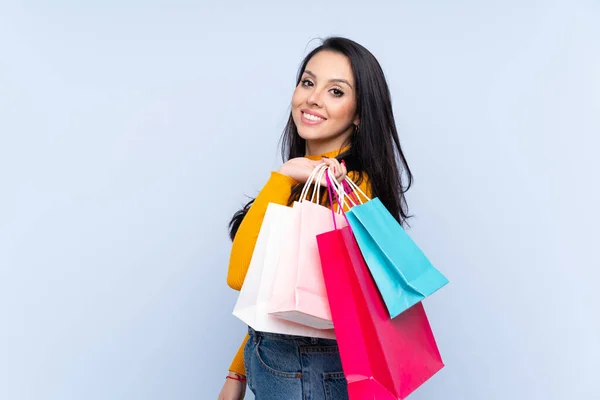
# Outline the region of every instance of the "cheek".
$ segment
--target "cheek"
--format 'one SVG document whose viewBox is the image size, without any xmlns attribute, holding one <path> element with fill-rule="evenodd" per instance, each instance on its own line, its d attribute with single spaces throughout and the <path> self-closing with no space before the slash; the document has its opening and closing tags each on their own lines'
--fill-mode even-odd
<svg viewBox="0 0 600 400">
<path fill-rule="evenodd" d="M 296 88 L 293 94 L 292 99 L 292 107 L 295 108 L 303 104 L 303 98 L 302 94 L 298 88 Z"/>
<path fill-rule="evenodd" d="M 334 117 L 340 121 L 345 123 L 352 120 L 354 116 L 355 111 L 355 107 L 354 103 L 352 99 L 347 99 L 349 100 L 337 102 L 336 104 L 332 104 L 329 109 L 329 115 Z"/>
</svg>

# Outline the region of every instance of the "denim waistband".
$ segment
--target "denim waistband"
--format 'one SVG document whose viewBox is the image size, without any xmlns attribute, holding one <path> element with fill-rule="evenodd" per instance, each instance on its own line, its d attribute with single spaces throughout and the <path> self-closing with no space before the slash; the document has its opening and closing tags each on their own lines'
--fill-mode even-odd
<svg viewBox="0 0 600 400">
<path fill-rule="evenodd" d="M 337 346 L 337 341 L 334 339 L 317 338 L 284 334 L 280 334 L 267 332 L 257 331 L 250 327 L 248 327 L 248 333 L 250 337 L 256 337 L 254 338 L 262 337 L 277 340 L 290 341 L 294 341 L 302 345 L 304 344 L 309 345 L 320 345 Z"/>
</svg>

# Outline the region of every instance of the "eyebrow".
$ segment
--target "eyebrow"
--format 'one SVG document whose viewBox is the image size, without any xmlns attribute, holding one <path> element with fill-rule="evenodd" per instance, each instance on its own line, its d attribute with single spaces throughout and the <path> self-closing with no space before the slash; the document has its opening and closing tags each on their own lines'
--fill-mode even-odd
<svg viewBox="0 0 600 400">
<path fill-rule="evenodd" d="M 329 82 L 339 82 L 344 83 L 350 87 L 351 89 L 352 87 L 352 86 L 347 80 L 337 78 L 339 79 L 330 79 Z M 317 78 L 315 74 L 311 71 L 310 70 L 306 70 L 303 72 L 311 76 L 316 79 Z"/>
</svg>

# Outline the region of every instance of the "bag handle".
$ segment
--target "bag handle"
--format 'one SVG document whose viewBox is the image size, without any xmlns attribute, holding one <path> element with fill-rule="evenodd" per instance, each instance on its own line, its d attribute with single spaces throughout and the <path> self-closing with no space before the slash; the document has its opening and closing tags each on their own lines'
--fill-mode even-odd
<svg viewBox="0 0 600 400">
<path fill-rule="evenodd" d="M 343 214 L 343 208 L 345 204 L 345 199 L 344 201 L 345 193 L 340 188 L 337 184 L 338 183 L 329 166 L 324 171 L 326 181 L 327 185 L 327 189 L 329 193 L 329 198 L 330 208 L 333 212 L 334 208 L 333 201 L 334 199 L 338 199 L 337 205 L 337 209 L 336 214 Z M 335 188 L 335 198 L 332 192 Z M 336 181 L 336 184 L 331 183 Z"/>
<path fill-rule="evenodd" d="M 338 182 L 335 178 L 331 179 L 329 183 L 336 188 L 337 193 L 341 193 L 348 194 L 347 198 L 350 204 L 354 206 L 364 203 L 359 194 L 367 201 L 371 200 L 360 188 L 354 181 L 347 176 L 342 183 Z M 342 207 L 346 205 L 344 201 Z M 350 208 L 350 205 L 347 206 Z"/>
<path fill-rule="evenodd" d="M 327 164 L 323 163 L 316 166 L 311 173 L 304 186 L 299 199 L 300 202 L 308 200 L 308 194 L 310 187 L 314 185 L 315 187 L 309 201 L 316 204 L 320 198 L 321 182 L 324 177 L 329 178 L 332 174 L 331 170 Z M 335 190 L 338 198 L 341 198 L 341 204 L 338 200 L 337 214 L 342 214 L 345 203 L 344 199 L 345 195 L 344 189 L 339 186 L 335 186 Z M 338 184 L 337 180 L 334 178 L 332 179 Z M 332 211 L 333 209 L 333 205 L 331 205 Z M 331 196 L 330 201 L 331 203 Z"/>
<path fill-rule="evenodd" d="M 327 170 L 327 165 L 325 168 L 321 168 L 315 177 L 315 181 L 314 183 L 315 189 L 313 189 L 313 194 L 311 198 L 311 202 L 318 202 L 320 198 L 321 182 Z"/>
<path fill-rule="evenodd" d="M 298 201 L 303 201 L 307 199 L 309 189 L 312 185 L 315 178 L 321 171 L 327 167 L 327 164 L 323 163 L 316 166 L 311 173 L 308 178 L 304 186 Z M 313 193 L 313 199 L 314 197 L 314 191 Z"/>
<path fill-rule="evenodd" d="M 372 199 L 364 193 L 357 184 L 348 177 L 346 175 L 346 178 L 343 183 L 345 189 L 351 191 L 354 195 L 358 194 L 358 193 L 362 195 L 366 201 L 370 201 Z M 364 204 L 362 200 L 361 200 L 359 196 L 356 196 L 356 197 L 360 203 L 360 204 Z"/>
<path fill-rule="evenodd" d="M 337 224 L 334 211 L 333 210 L 333 205 L 334 193 L 338 203 L 338 214 L 342 214 L 346 220 L 348 226 L 351 231 L 351 226 L 346 214 L 343 210 L 345 203 L 345 195 L 346 193 L 344 189 L 342 189 L 332 172 L 328 168 L 328 174 L 326 175 L 327 187 L 328 188 L 330 205 L 335 230 L 337 230 Z M 336 190 L 331 189 L 335 188 Z"/>
<path fill-rule="evenodd" d="M 330 173 L 326 174 L 327 187 L 329 195 L 330 209 L 331 209 L 332 217 L 334 225 L 334 229 L 337 230 L 337 224 L 334 211 L 333 208 L 333 193 L 332 186 L 334 186 L 330 177 Z M 340 198 L 341 197 L 337 196 L 338 204 L 338 209 L 340 206 Z M 344 215 L 345 217 L 345 212 Z"/>
</svg>

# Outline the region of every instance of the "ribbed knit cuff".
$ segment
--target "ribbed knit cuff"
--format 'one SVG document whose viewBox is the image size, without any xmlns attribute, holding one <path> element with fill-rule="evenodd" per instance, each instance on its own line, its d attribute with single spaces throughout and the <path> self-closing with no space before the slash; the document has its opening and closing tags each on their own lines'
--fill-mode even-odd
<svg viewBox="0 0 600 400">
<path fill-rule="evenodd" d="M 244 350 L 246 343 L 249 337 L 247 333 L 230 366 L 229 371 L 245 376 L 246 374 L 245 366 L 244 361 Z"/>
</svg>

